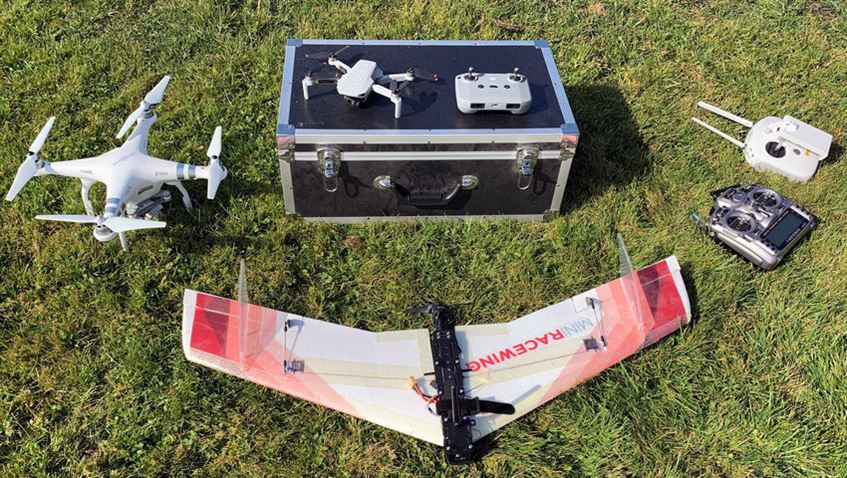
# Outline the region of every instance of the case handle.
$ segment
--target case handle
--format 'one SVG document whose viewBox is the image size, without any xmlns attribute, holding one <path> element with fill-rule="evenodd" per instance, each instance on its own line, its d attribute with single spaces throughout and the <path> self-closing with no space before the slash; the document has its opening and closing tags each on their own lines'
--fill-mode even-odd
<svg viewBox="0 0 847 478">
<path fill-rule="evenodd" d="M 408 188 L 396 183 L 390 176 L 384 175 L 375 178 L 373 182 L 374 187 L 379 190 L 393 190 L 401 200 L 405 200 L 411 206 L 427 208 L 438 207 L 446 207 L 453 201 L 461 190 L 468 190 L 476 188 L 479 183 L 479 179 L 475 176 L 469 175 L 465 175 L 446 193 L 432 193 L 413 191 Z"/>
</svg>

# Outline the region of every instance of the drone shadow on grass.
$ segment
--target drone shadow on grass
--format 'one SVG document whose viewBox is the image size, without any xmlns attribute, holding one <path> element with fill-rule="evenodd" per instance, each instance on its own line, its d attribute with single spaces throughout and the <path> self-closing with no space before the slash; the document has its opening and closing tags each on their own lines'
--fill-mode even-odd
<svg viewBox="0 0 847 478">
<path fill-rule="evenodd" d="M 239 178 L 231 170 L 229 176 L 223 181 L 215 199 L 209 200 L 205 198 L 206 182 L 184 183 L 193 201 L 193 211 L 188 211 L 182 206 L 180 193 L 174 189 L 170 188 L 173 198 L 169 204 L 162 219 L 170 223 L 182 225 L 178 230 L 172 229 L 168 231 L 174 244 L 178 244 L 181 253 L 202 254 L 221 244 L 233 245 L 240 251 L 245 251 L 251 247 L 257 239 L 256 235 L 226 234 L 218 232 L 226 229 L 224 225 L 233 206 L 232 199 L 260 195 L 281 194 L 279 183 L 253 181 Z"/>
<path fill-rule="evenodd" d="M 580 132 L 579 142 L 568 180 L 560 213 L 565 214 L 578 208 L 592 198 L 601 195 L 611 187 L 626 185 L 650 172 L 651 166 L 650 153 L 639 131 L 639 127 L 633 116 L 625 98 L 617 86 L 610 84 L 576 85 L 565 88 Z"/>
</svg>

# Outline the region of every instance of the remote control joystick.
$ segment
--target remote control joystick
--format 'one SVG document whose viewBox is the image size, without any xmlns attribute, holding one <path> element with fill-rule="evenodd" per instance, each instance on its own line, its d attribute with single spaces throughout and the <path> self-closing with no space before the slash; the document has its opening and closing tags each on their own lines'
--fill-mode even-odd
<svg viewBox="0 0 847 478">
<path fill-rule="evenodd" d="M 509 80 L 513 82 L 520 82 L 524 80 L 524 77 L 518 73 L 519 69 L 519 68 L 515 67 L 512 74 L 510 75 L 509 76 Z"/>
<path fill-rule="evenodd" d="M 769 211 L 774 209 L 782 203 L 783 199 L 780 195 L 771 189 L 761 188 L 752 194 L 753 203 L 755 207 Z"/>
<path fill-rule="evenodd" d="M 467 73 L 463 76 L 463 79 L 467 81 L 475 81 L 477 80 L 477 76 L 474 72 L 474 67 L 470 66 Z"/>
</svg>

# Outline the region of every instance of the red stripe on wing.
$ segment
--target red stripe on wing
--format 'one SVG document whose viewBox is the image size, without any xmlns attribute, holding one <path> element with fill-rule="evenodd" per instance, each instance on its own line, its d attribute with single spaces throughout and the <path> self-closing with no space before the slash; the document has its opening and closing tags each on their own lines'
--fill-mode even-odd
<svg viewBox="0 0 847 478">
<path fill-rule="evenodd" d="M 238 329 L 238 319 L 232 308 L 235 301 L 199 293 L 196 296 L 196 306 L 190 344 L 191 348 L 231 360 L 236 360 L 238 356 L 238 339 L 235 333 Z"/>
<path fill-rule="evenodd" d="M 646 331 L 643 347 L 649 346 L 675 331 L 688 322 L 685 306 L 666 260 L 647 267 L 637 272 L 641 284 L 643 288 L 645 297 L 654 321 L 650 330 Z"/>
</svg>

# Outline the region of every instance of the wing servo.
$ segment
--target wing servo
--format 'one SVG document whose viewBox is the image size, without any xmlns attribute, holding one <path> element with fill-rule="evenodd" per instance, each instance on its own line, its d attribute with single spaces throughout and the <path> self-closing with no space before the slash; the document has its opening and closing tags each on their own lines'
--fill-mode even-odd
<svg viewBox="0 0 847 478">
<path fill-rule="evenodd" d="M 689 299 L 674 255 L 635 272 L 620 238 L 622 277 L 508 323 L 456 326 L 445 306 L 432 305 L 408 311 L 432 315 L 433 328 L 385 332 L 371 332 L 248 304 L 242 263 L 238 301 L 189 290 L 185 291 L 182 335 L 184 352 L 191 361 L 372 422 L 444 447 L 448 463 L 467 463 L 478 456 L 476 441 L 687 324 L 691 316 Z"/>
</svg>

